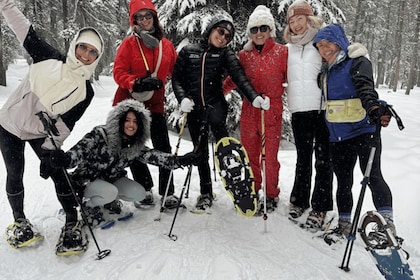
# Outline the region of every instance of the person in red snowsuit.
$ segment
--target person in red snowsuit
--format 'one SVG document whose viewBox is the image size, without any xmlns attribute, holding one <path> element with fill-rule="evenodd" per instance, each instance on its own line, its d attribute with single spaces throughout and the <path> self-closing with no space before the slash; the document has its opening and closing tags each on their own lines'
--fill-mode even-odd
<svg viewBox="0 0 420 280">
<path fill-rule="evenodd" d="M 240 133 L 241 141 L 248 153 L 255 180 L 255 191 L 261 190 L 262 178 L 261 158 L 262 150 L 262 114 L 264 114 L 265 140 L 265 167 L 267 210 L 272 211 L 277 207 L 278 197 L 280 190 L 278 186 L 280 165 L 277 156 L 281 140 L 283 104 L 282 99 L 284 91 L 283 83 L 286 83 L 288 48 L 275 42 L 276 31 L 275 26 L 274 19 L 269 9 L 263 5 L 258 5 L 248 19 L 247 32 L 250 39 L 239 53 L 239 60 L 245 71 L 247 78 L 251 83 L 257 92 L 263 93 L 263 96 L 270 98 L 270 109 L 263 112 L 260 109 L 253 107 L 247 99 L 243 99 L 242 108 L 240 119 Z M 228 77 L 224 84 L 224 91 L 228 92 L 236 87 Z M 260 213 L 263 209 L 263 204 L 260 198 Z"/>
<path fill-rule="evenodd" d="M 164 35 L 164 31 L 159 22 L 156 8 L 150 0 L 131 0 L 130 5 L 130 23 L 133 33 L 124 39 L 119 47 L 115 58 L 113 72 L 114 78 L 118 86 L 113 102 L 114 106 L 123 100 L 133 98 L 144 103 L 145 107 L 150 110 L 152 119 L 150 131 L 153 147 L 161 152 L 171 153 L 171 149 L 166 121 L 164 113 L 165 87 L 167 77 L 172 75 L 177 56 L 174 46 Z M 130 166 L 135 181 L 139 182 L 146 190 L 146 197 L 144 201 L 134 203 L 137 208 L 143 204 L 153 204 L 153 195 L 151 191 L 153 181 L 149 170 L 146 164 L 136 161 Z M 159 167 L 159 195 L 164 196 L 170 175 L 170 171 Z M 164 205 L 170 207 L 178 204 L 178 198 L 173 195 L 174 191 L 173 180 L 171 180 Z"/>
</svg>

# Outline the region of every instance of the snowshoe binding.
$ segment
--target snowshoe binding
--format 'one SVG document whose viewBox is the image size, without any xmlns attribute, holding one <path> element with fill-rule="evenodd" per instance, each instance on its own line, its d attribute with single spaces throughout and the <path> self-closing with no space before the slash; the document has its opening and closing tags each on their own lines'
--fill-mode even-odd
<svg viewBox="0 0 420 280">
<path fill-rule="evenodd" d="M 74 222 L 68 223 L 63 227 L 56 247 L 56 255 L 61 256 L 69 256 L 78 254 L 82 253 L 86 251 L 88 247 L 88 237 L 84 230 L 82 223 L 79 221 L 75 223 Z"/>
<path fill-rule="evenodd" d="M 6 230 L 7 241 L 10 246 L 15 249 L 25 247 L 33 244 L 39 241 L 44 239 L 43 235 L 36 231 L 31 223 L 27 219 L 19 219 L 12 224 L 7 227 Z"/>
</svg>

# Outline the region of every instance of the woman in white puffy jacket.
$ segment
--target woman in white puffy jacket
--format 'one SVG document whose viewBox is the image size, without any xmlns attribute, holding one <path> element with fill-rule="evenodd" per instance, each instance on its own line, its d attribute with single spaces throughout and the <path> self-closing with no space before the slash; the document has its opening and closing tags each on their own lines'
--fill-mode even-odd
<svg viewBox="0 0 420 280">
<path fill-rule="evenodd" d="M 299 218 L 308 207 L 313 206 L 306 221 L 307 226 L 316 230 L 322 227 L 326 212 L 333 209 L 332 190 L 332 181 L 333 175 L 329 152 L 329 134 L 325 122 L 321 91 L 317 83 L 317 77 L 322 65 L 322 59 L 312 42 L 319 29 L 323 24 L 322 18 L 314 15 L 311 7 L 306 1 L 298 0 L 289 7 L 287 15 L 287 24 L 284 35 L 289 50 L 288 63 L 288 80 L 287 95 L 288 107 L 292 115 L 292 125 L 297 154 L 297 159 L 294 184 L 290 199 L 289 217 L 294 219 Z M 312 158 L 315 150 L 315 183 L 310 205 L 312 171 Z"/>
</svg>

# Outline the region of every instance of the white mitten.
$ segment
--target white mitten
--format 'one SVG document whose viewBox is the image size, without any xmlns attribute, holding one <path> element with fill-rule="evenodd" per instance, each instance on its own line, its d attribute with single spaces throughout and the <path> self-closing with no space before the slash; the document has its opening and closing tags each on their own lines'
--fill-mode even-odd
<svg viewBox="0 0 420 280">
<path fill-rule="evenodd" d="M 256 108 L 260 108 L 264 110 L 268 110 L 270 107 L 270 99 L 268 97 L 264 98 L 260 96 L 259 96 L 255 98 L 252 103 L 252 106 Z"/>
<path fill-rule="evenodd" d="M 182 112 L 189 113 L 193 110 L 195 104 L 194 101 L 188 98 L 183 98 L 180 105 L 180 108 Z"/>
<path fill-rule="evenodd" d="M 368 55 L 368 51 L 366 47 L 360 43 L 352 43 L 352 44 L 348 46 L 348 56 L 351 58 L 355 58 Z"/>
</svg>

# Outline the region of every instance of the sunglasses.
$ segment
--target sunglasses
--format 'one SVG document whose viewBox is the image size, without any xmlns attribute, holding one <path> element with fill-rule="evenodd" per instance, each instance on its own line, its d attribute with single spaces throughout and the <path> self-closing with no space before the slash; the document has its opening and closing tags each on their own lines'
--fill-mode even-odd
<svg viewBox="0 0 420 280">
<path fill-rule="evenodd" d="M 140 21 L 140 22 L 144 20 L 144 19 L 148 20 L 152 19 L 153 15 L 151 13 L 147 13 L 143 15 L 141 14 L 136 15 L 135 18 L 136 21 Z"/>
<path fill-rule="evenodd" d="M 98 51 L 87 47 L 86 45 L 82 44 L 78 44 L 77 46 L 80 50 L 84 52 L 88 51 L 88 54 L 93 57 L 98 57 L 99 55 Z"/>
<path fill-rule="evenodd" d="M 261 25 L 263 26 L 255 27 L 250 28 L 250 33 L 253 34 L 257 34 L 258 32 L 258 30 L 262 33 L 266 32 L 269 28 L 269 26 L 265 25 Z"/>
<path fill-rule="evenodd" d="M 226 29 L 219 27 L 217 27 L 217 30 L 220 36 L 224 36 L 227 41 L 230 41 L 231 39 L 231 35 Z"/>
</svg>

